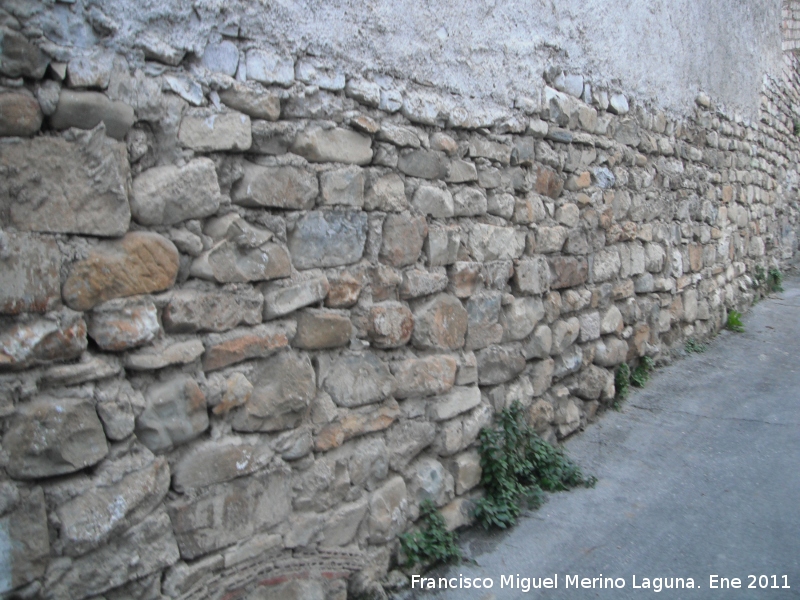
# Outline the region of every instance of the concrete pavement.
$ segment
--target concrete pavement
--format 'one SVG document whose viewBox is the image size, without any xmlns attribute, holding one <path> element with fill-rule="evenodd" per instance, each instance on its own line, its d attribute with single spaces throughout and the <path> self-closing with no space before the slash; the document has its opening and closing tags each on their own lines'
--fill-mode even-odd
<svg viewBox="0 0 800 600">
<path fill-rule="evenodd" d="M 659 598 L 800 600 L 800 279 L 786 280 L 786 292 L 760 302 L 744 318 L 746 331 L 740 334 L 723 331 L 704 353 L 691 355 L 655 372 L 647 388 L 633 393 L 620 413 L 611 411 L 566 444 L 568 454 L 599 480 L 596 487 L 551 495 L 542 509 L 528 514 L 510 533 L 473 530 L 461 536 L 466 561 L 460 565 L 439 569 L 426 576 L 456 578 L 492 579 L 493 587 L 420 593 L 407 591 L 403 597 L 447 599 L 540 598 L 645 598 L 661 586 Z M 558 588 L 525 590 L 525 580 L 516 585 L 516 578 L 558 578 Z M 741 588 L 711 589 L 712 575 L 741 581 Z M 567 577 L 596 578 L 594 588 L 566 587 Z M 693 579 L 695 589 L 664 589 L 668 583 L 680 583 Z M 503 576 L 514 576 L 515 587 L 501 586 Z"/>
</svg>

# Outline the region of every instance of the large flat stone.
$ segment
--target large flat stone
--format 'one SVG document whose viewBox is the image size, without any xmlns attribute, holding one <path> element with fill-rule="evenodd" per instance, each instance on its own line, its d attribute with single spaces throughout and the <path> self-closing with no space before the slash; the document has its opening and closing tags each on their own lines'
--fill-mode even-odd
<svg viewBox="0 0 800 600">
<path fill-rule="evenodd" d="M 371 146 L 372 142 L 371 138 L 359 133 L 339 128 L 329 129 L 309 128 L 298 135 L 291 148 L 291 152 L 302 156 L 311 162 L 334 162 L 363 165 L 371 162 L 373 154 Z"/>
<path fill-rule="evenodd" d="M 102 123 L 108 135 L 117 140 L 123 140 L 135 121 L 134 109 L 129 105 L 119 101 L 113 101 L 103 94 L 96 92 L 62 89 L 55 112 L 49 117 L 50 123 L 54 129 L 61 130 L 74 127 L 79 129 L 90 130 Z"/>
<path fill-rule="evenodd" d="M 440 421 L 447 420 L 474 408 L 480 404 L 481 400 L 481 395 L 480 390 L 477 386 L 473 387 L 463 387 L 459 386 L 451 389 L 449 393 L 435 398 L 428 407 L 428 416 L 435 421 Z"/>
<path fill-rule="evenodd" d="M 193 448 L 176 463 L 174 470 L 172 487 L 180 494 L 194 488 L 200 488 L 221 483 L 254 473 L 266 467 L 274 455 L 268 444 L 242 443 L 238 437 L 205 442 Z"/>
<path fill-rule="evenodd" d="M 42 313 L 61 307 L 60 273 L 61 255 L 55 240 L 22 233 L 1 232 L 0 243 L 4 248 L 0 255 L 0 314 L 19 314 L 25 312 L 33 312 Z"/>
<path fill-rule="evenodd" d="M 0 166 L 5 174 L 0 180 L 0 224 L 9 224 L 18 230 L 108 236 L 120 236 L 128 230 L 130 215 L 127 191 L 129 172 L 126 146 L 106 137 L 101 128 L 88 132 L 70 132 L 64 137 L 39 137 L 27 140 L 14 139 L 0 141 Z"/>
<path fill-rule="evenodd" d="M 268 320 L 289 314 L 303 307 L 321 302 L 329 292 L 330 286 L 326 277 L 323 275 L 291 284 L 282 282 L 265 284 L 259 287 L 264 299 L 264 318 Z"/>
<path fill-rule="evenodd" d="M 380 254 L 382 261 L 395 267 L 401 267 L 414 264 L 418 259 L 428 232 L 428 226 L 424 216 L 413 216 L 407 212 L 389 214 L 383 224 L 383 233 Z"/>
<path fill-rule="evenodd" d="M 288 253 L 282 245 L 268 242 L 256 247 L 238 244 L 234 241 L 225 239 L 221 241 L 195 259 L 190 268 L 190 275 L 219 283 L 242 283 L 254 281 L 263 281 L 290 276 L 292 271 Z"/>
<path fill-rule="evenodd" d="M 307 355 L 285 350 L 273 357 L 259 361 L 247 376 L 254 389 L 247 402 L 233 412 L 233 429 L 239 431 L 279 431 L 296 427 L 300 423 L 307 408 L 316 394 L 316 374 Z"/>
<path fill-rule="evenodd" d="M 211 334 L 205 338 L 206 351 L 203 357 L 203 367 L 206 372 L 218 369 L 253 358 L 261 358 L 269 356 L 288 346 L 291 341 L 295 336 L 296 324 L 292 321 L 285 321 L 258 325 L 254 327 L 237 329 L 221 334 Z"/>
<path fill-rule="evenodd" d="M 91 397 L 81 397 L 76 393 L 75 397 L 66 396 L 42 395 L 30 401 L 20 404 L 9 421 L 3 440 L 3 447 L 10 457 L 6 469 L 10 476 L 17 479 L 31 479 L 61 475 L 75 472 L 100 461 L 109 452 L 104 432 L 95 410 L 94 401 Z"/>
<path fill-rule="evenodd" d="M 380 402 L 393 394 L 395 387 L 395 381 L 388 368 L 375 354 L 369 352 L 361 354 L 347 354 L 341 357 L 333 363 L 321 384 L 322 388 L 329 393 L 334 402 L 339 406 L 351 408 Z"/>
<path fill-rule="evenodd" d="M 347 345 L 350 341 L 353 329 L 351 320 L 348 315 L 340 312 L 322 309 L 306 309 L 297 316 L 297 333 L 292 342 L 293 347 L 309 350 L 315 350 L 328 349 Z"/>
<path fill-rule="evenodd" d="M 230 88 L 219 92 L 220 99 L 225 105 L 255 119 L 263 119 L 274 121 L 280 117 L 280 97 L 276 92 L 262 88 L 256 84 L 248 84 L 241 82 L 235 82 Z"/>
<path fill-rule="evenodd" d="M 510 227 L 501 227 L 484 224 L 477 224 L 471 229 L 467 244 L 468 249 L 477 262 L 515 259 L 521 256 L 525 248 L 525 234 Z"/>
<path fill-rule="evenodd" d="M 299 269 L 342 266 L 357 262 L 363 255 L 367 235 L 367 214 L 362 212 L 349 212 L 335 210 L 331 211 L 311 211 L 299 220 L 289 238 L 288 245 L 293 265 Z"/>
<path fill-rule="evenodd" d="M 263 299 L 261 294 L 251 290 L 243 290 L 235 292 L 218 291 L 210 292 L 185 289 L 175 291 L 162 313 L 162 320 L 165 330 L 171 333 L 191 333 L 203 331 L 220 332 L 228 330 L 241 324 L 255 325 L 261 322 Z"/>
<path fill-rule="evenodd" d="M 159 234 L 148 232 L 131 232 L 118 241 L 100 243 L 90 252 L 89 257 L 72 265 L 62 291 L 65 303 L 76 310 L 87 310 L 102 302 L 112 299 L 160 291 L 173 286 L 177 275 L 179 263 L 178 251 L 170 241 Z"/>
<path fill-rule="evenodd" d="M 179 129 L 178 138 L 185 147 L 201 152 L 233 150 L 234 151 L 244 151 L 249 149 L 252 143 L 251 122 L 247 115 L 233 111 L 219 113 L 201 108 L 187 110 L 184 114 Z"/>
<path fill-rule="evenodd" d="M 161 369 L 171 365 L 188 364 L 199 358 L 204 352 L 204 347 L 201 341 L 197 339 L 182 341 L 176 341 L 166 338 L 152 345 L 141 349 L 135 352 L 130 352 L 125 355 L 124 364 L 126 369 L 137 371 Z"/>
<path fill-rule="evenodd" d="M 308 210 L 313 208 L 319 189 L 317 178 L 313 173 L 301 168 L 290 166 L 267 167 L 245 162 L 243 166 L 243 176 L 232 189 L 232 200 L 237 204 L 249 207 L 269 207 L 296 210 Z"/>
<path fill-rule="evenodd" d="M 214 214 L 220 206 L 220 192 L 214 163 L 208 158 L 199 158 L 191 161 L 183 167 L 167 166 L 156 167 L 145 171 L 133 180 L 133 191 L 130 202 L 131 211 L 135 220 L 144 225 L 170 225 L 189 219 L 200 219 Z"/>
<path fill-rule="evenodd" d="M 412 358 L 392 363 L 391 368 L 397 383 L 395 397 L 399 399 L 414 397 L 421 397 L 446 393 L 451 389 L 455 381 L 457 362 L 454 357 L 441 355 L 421 358 Z"/>
</svg>

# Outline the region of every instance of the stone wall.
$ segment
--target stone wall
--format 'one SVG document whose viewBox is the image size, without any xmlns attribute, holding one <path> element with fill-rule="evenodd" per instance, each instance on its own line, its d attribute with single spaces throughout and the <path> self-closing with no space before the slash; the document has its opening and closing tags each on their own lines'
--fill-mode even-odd
<svg viewBox="0 0 800 600">
<path fill-rule="evenodd" d="M 703 93 L 683 116 L 667 114 L 572 72 L 546 70 L 541 101 L 518 99 L 516 106 L 478 110 L 443 92 L 422 93 L 388 78 L 331 70 L 305 57 L 277 53 L 231 34 L 196 55 L 146 35 L 126 54 L 103 50 L 98 41 L 124 26 L 93 6 L 76 5 L 94 37 L 88 47 L 58 46 L 31 22 L 24 2 L 9 2 L 2 12 L 0 129 L 0 416 L 2 423 L 0 494 L 0 593 L 45 599 L 266 598 L 340 599 L 381 579 L 396 557 L 397 535 L 412 526 L 421 499 L 432 498 L 453 528 L 467 523 L 481 473 L 474 441 L 496 412 L 518 399 L 540 435 L 555 442 L 582 428 L 612 401 L 617 364 L 666 355 L 689 338 L 706 338 L 722 328 L 728 312 L 753 302 L 755 267 L 779 266 L 796 251 L 798 144 L 793 125 L 800 87 L 795 57 L 787 53 L 784 72 L 765 76 L 758 121 L 727 113 Z"/>
</svg>

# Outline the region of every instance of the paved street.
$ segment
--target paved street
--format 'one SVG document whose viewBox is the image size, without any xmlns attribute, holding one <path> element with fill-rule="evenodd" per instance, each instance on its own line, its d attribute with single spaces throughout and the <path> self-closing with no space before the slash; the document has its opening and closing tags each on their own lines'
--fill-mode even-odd
<svg viewBox="0 0 800 600">
<path fill-rule="evenodd" d="M 663 589 L 657 597 L 707 599 L 800 599 L 800 280 L 785 281 L 786 292 L 761 302 L 744 316 L 745 333 L 721 332 L 705 353 L 692 355 L 656 372 L 646 389 L 633 393 L 620 412 L 610 411 L 567 444 L 568 454 L 599 479 L 597 487 L 551 495 L 547 503 L 507 533 L 473 531 L 461 536 L 465 553 L 473 562 L 436 571 L 433 576 L 492 578 L 493 588 L 419 594 L 411 597 L 447 599 L 536 598 L 646 598 L 655 591 L 657 577 L 664 588 L 671 578 L 692 578 L 696 589 Z M 558 589 L 530 590 L 501 586 L 502 575 L 536 578 L 557 577 Z M 602 576 L 593 589 L 566 587 L 566 575 L 593 578 Z M 710 589 L 711 575 L 741 580 L 741 589 Z M 609 590 L 607 576 L 626 585 Z M 633 588 L 633 576 L 640 587 L 648 577 L 651 588 Z"/>
</svg>

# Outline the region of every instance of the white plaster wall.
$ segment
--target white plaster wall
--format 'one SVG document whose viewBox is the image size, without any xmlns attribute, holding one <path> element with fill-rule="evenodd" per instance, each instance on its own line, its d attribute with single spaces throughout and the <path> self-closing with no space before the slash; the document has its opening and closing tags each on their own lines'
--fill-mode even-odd
<svg viewBox="0 0 800 600">
<path fill-rule="evenodd" d="M 30 12 L 45 9 L 32 18 L 53 42 L 89 45 L 101 42 L 82 16 L 92 5 L 116 21 L 120 29 L 103 44 L 118 48 L 130 47 L 144 31 L 157 34 L 199 54 L 209 40 L 219 39 L 222 32 L 237 35 L 296 54 L 308 53 L 329 59 L 349 75 L 356 73 L 385 73 L 480 99 L 488 98 L 507 106 L 519 95 L 536 97 L 544 68 L 554 64 L 588 75 L 595 83 L 608 84 L 669 109 L 685 111 L 700 88 L 729 108 L 754 116 L 764 72 L 777 72 L 781 54 L 781 0 L 187 0 L 77 0 L 72 4 L 29 0 L 5 0 L 9 3 L 28 5 Z"/>
</svg>

